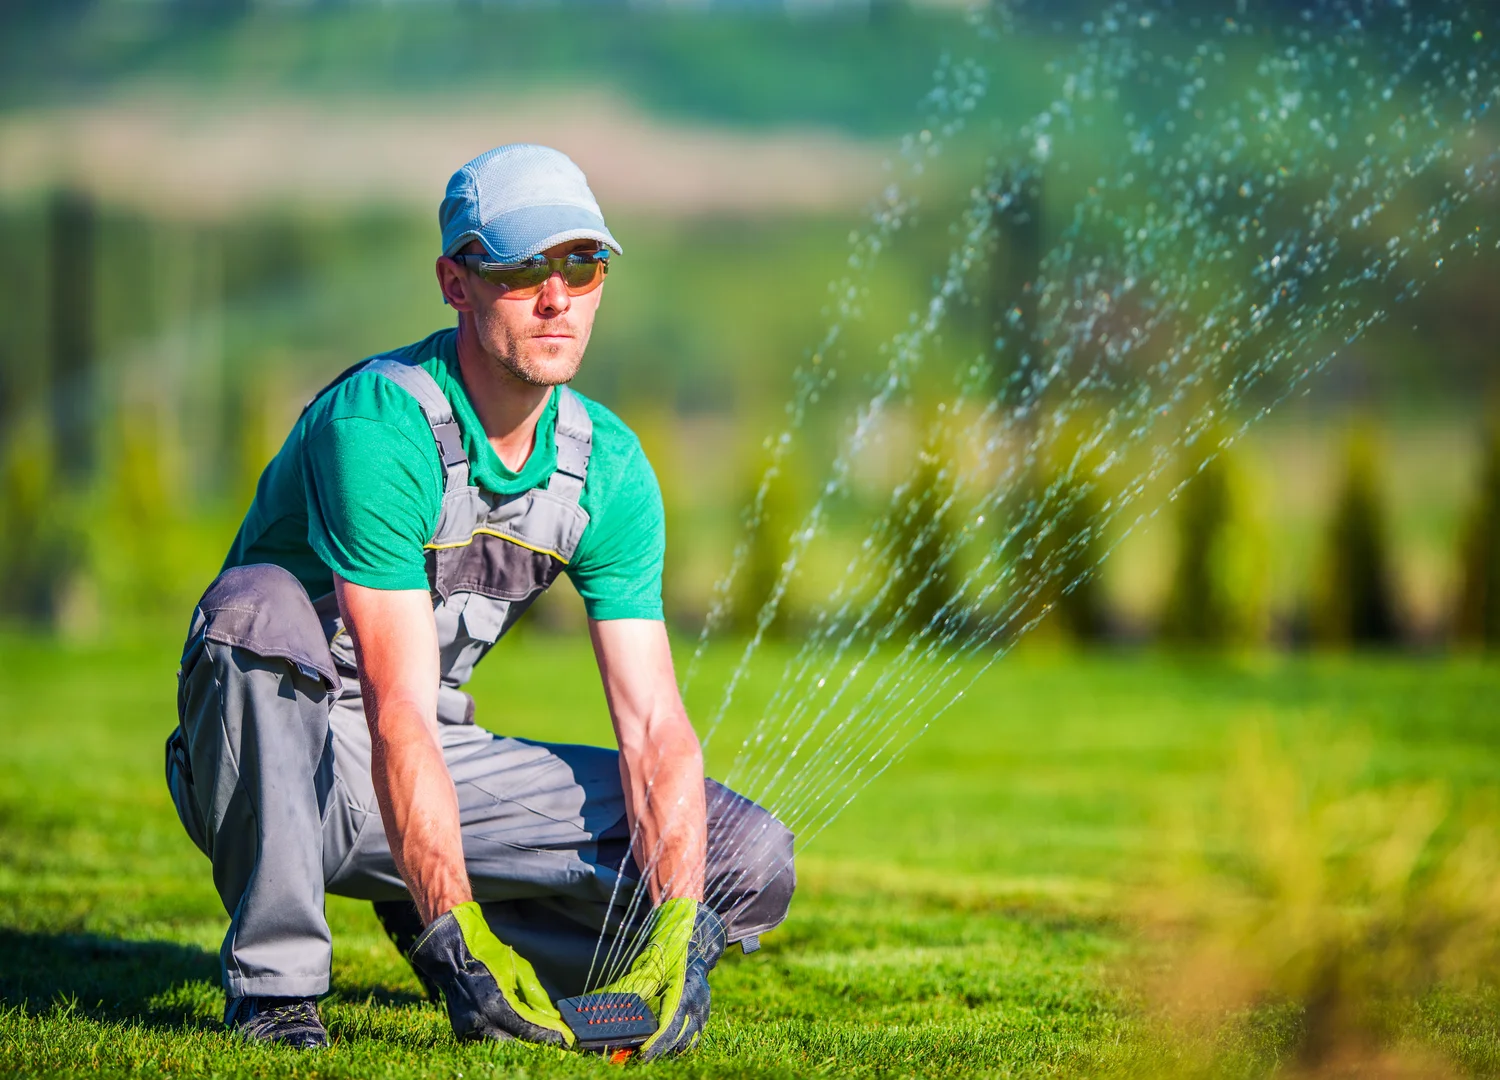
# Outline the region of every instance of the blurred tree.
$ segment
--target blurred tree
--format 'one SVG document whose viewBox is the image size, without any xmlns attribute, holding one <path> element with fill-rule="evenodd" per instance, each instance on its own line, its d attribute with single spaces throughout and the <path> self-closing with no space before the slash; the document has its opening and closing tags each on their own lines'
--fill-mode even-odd
<svg viewBox="0 0 1500 1080">
<path fill-rule="evenodd" d="M 678 418 L 671 404 L 675 396 L 670 386 L 661 386 L 659 395 L 628 402 L 619 410 L 640 441 L 644 453 L 657 479 L 662 496 L 666 537 L 666 547 L 663 574 L 663 603 L 669 619 L 683 613 L 681 566 L 686 543 L 684 533 L 684 489 L 681 466 L 681 448 L 678 441 Z"/>
<path fill-rule="evenodd" d="M 1500 646 L 1500 406 L 1493 410 L 1484 447 L 1480 484 L 1469 518 L 1461 552 L 1461 588 L 1456 607 L 1455 636 L 1462 642 L 1494 649 Z"/>
<path fill-rule="evenodd" d="M 71 524 L 59 492 L 46 426 L 36 417 L 16 422 L 7 445 L 0 447 L 0 614 L 41 625 L 54 624 L 65 604 L 67 591 L 84 566 L 84 546 Z"/>
<path fill-rule="evenodd" d="M 1056 436 L 1049 451 L 1041 453 L 1033 470 L 1030 497 L 1024 510 L 1030 515 L 1016 540 L 1010 623 L 1017 633 L 1038 618 L 1050 613 L 1056 631 L 1080 641 L 1102 639 L 1107 629 L 1105 599 L 1096 573 L 1105 553 L 1099 518 L 1102 513 L 1101 474 L 1097 453 L 1082 449 L 1083 434 L 1090 426 L 1075 420 Z"/>
<path fill-rule="evenodd" d="M 1332 646 L 1394 644 L 1399 634 L 1390 564 L 1386 520 L 1380 494 L 1375 437 L 1368 423 L 1361 423 L 1352 430 L 1347 443 L 1344 476 L 1325 540 L 1321 568 L 1313 584 L 1310 627 L 1316 640 Z"/>
<path fill-rule="evenodd" d="M 278 449 L 271 431 L 272 404 L 282 396 L 279 380 L 264 375 L 254 378 L 232 378 L 224 395 L 226 419 L 224 438 L 229 466 L 228 491 L 235 513 L 242 513 L 247 510 L 255 495 L 261 474 Z"/>
<path fill-rule="evenodd" d="M 1177 559 L 1162 621 L 1162 637 L 1175 644 L 1213 646 L 1264 640 L 1267 627 L 1263 539 L 1245 491 L 1247 480 L 1233 458 L 1222 447 L 1205 464 L 1202 452 L 1188 456 L 1189 481 L 1176 500 Z M 1215 445 L 1214 439 L 1199 438 L 1195 446 Z"/>
<path fill-rule="evenodd" d="M 139 406 L 122 408 L 117 418 L 105 513 L 97 528 L 94 559 L 104 583 L 108 607 L 125 614 L 177 613 L 183 601 L 182 590 L 190 586 L 180 580 L 176 549 L 185 541 L 180 526 L 182 493 L 178 481 L 174 434 L 161 407 Z"/>
<path fill-rule="evenodd" d="M 1035 287 L 1045 249 L 1042 232 L 1044 208 L 1042 177 L 1028 172 L 1014 177 L 993 203 L 991 214 L 993 227 L 988 276 L 986 305 L 996 361 L 994 371 L 998 390 L 1010 397 L 1016 393 L 1007 381 L 1023 366 L 1023 358 L 1036 356 L 1039 350 L 1037 326 L 1037 295 Z"/>
<path fill-rule="evenodd" d="M 739 572 L 732 601 L 732 622 L 742 633 L 754 633 L 767 604 L 771 599 L 791 554 L 791 538 L 799 523 L 797 503 L 789 457 L 783 459 L 775 471 L 768 476 L 758 457 L 746 478 L 743 505 L 750 515 L 759 486 L 766 483 L 766 491 L 759 518 L 745 522 L 749 532 L 746 559 Z M 785 637 L 791 620 L 788 598 L 783 594 L 765 629 L 765 636 L 773 638 Z"/>
<path fill-rule="evenodd" d="M 905 502 L 895 514 L 889 589 L 886 598 L 886 619 L 897 621 L 899 634 L 907 637 L 931 626 L 936 633 L 942 609 L 954 598 L 957 582 L 954 565 L 958 545 L 953 504 L 953 456 L 940 435 L 930 438 L 918 454 L 913 473 L 905 488 Z M 930 425 L 929 430 L 941 433 L 941 427 Z"/>
<path fill-rule="evenodd" d="M 1230 498 L 1226 463 L 1220 455 L 1201 465 L 1176 500 L 1177 559 L 1163 623 L 1163 637 L 1178 644 L 1216 646 L 1228 642 L 1232 616 L 1221 569 L 1217 564 L 1230 524 Z"/>
<path fill-rule="evenodd" d="M 94 467 L 97 414 L 95 356 L 95 332 L 96 298 L 94 285 L 97 223 L 92 201 L 80 193 L 64 190 L 54 195 L 49 212 L 50 282 L 49 313 L 52 431 L 55 444 L 54 459 L 64 480 L 74 483 L 86 482 Z"/>
</svg>

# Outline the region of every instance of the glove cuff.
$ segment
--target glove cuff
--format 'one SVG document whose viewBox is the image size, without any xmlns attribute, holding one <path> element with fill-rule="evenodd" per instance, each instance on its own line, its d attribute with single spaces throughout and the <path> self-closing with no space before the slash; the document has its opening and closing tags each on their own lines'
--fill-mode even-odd
<svg viewBox="0 0 1500 1080">
<path fill-rule="evenodd" d="M 702 902 L 697 902 L 690 947 L 691 954 L 703 960 L 710 970 L 722 956 L 727 946 L 727 934 L 724 924 L 715 911 Z"/>
<path fill-rule="evenodd" d="M 462 971 L 467 968 L 470 955 L 454 908 L 433 920 L 416 939 L 407 954 L 408 961 L 418 972 L 436 981 L 455 971 Z"/>
</svg>

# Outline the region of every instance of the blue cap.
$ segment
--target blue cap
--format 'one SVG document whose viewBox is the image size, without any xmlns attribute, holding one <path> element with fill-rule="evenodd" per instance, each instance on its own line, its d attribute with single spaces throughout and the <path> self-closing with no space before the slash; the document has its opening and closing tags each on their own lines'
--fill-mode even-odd
<svg viewBox="0 0 1500 1080">
<path fill-rule="evenodd" d="M 479 239 L 492 259 L 501 263 L 523 259 L 565 242 L 591 238 L 621 254 L 621 248 L 608 229 L 582 171 L 565 155 L 549 147 L 527 144 L 511 144 L 488 151 L 459 168 L 451 178 L 439 210 L 444 255 L 452 255 L 473 239 Z"/>
</svg>

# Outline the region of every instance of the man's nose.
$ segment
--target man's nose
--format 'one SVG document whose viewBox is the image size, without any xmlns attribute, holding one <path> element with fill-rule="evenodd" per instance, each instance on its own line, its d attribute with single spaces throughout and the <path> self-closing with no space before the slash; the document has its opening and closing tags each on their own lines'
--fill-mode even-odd
<svg viewBox="0 0 1500 1080">
<path fill-rule="evenodd" d="M 537 299 L 537 314 L 544 318 L 552 318 L 566 313 L 571 308 L 571 299 L 560 272 L 550 275 Z"/>
</svg>

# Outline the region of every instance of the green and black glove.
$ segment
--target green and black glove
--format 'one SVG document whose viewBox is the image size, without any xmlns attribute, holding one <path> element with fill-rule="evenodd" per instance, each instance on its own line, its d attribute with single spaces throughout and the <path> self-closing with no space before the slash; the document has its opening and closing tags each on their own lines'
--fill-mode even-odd
<svg viewBox="0 0 1500 1080">
<path fill-rule="evenodd" d="M 651 1008 L 658 1021 L 657 1031 L 641 1046 L 640 1059 L 646 1061 L 687 1050 L 695 1044 L 710 1014 L 710 992 L 707 975 L 726 949 L 726 932 L 719 917 L 701 902 L 683 897 L 667 900 L 656 908 L 645 948 L 622 978 L 601 989 L 605 992 L 626 992 L 638 994 Z"/>
<path fill-rule="evenodd" d="M 460 1040 L 509 1039 L 571 1047 L 576 1040 L 538 980 L 531 963 L 496 937 L 483 917 L 479 904 L 472 901 L 458 905 L 431 923 L 410 950 L 409 959 L 416 971 L 441 992 L 455 1036 Z"/>
</svg>

